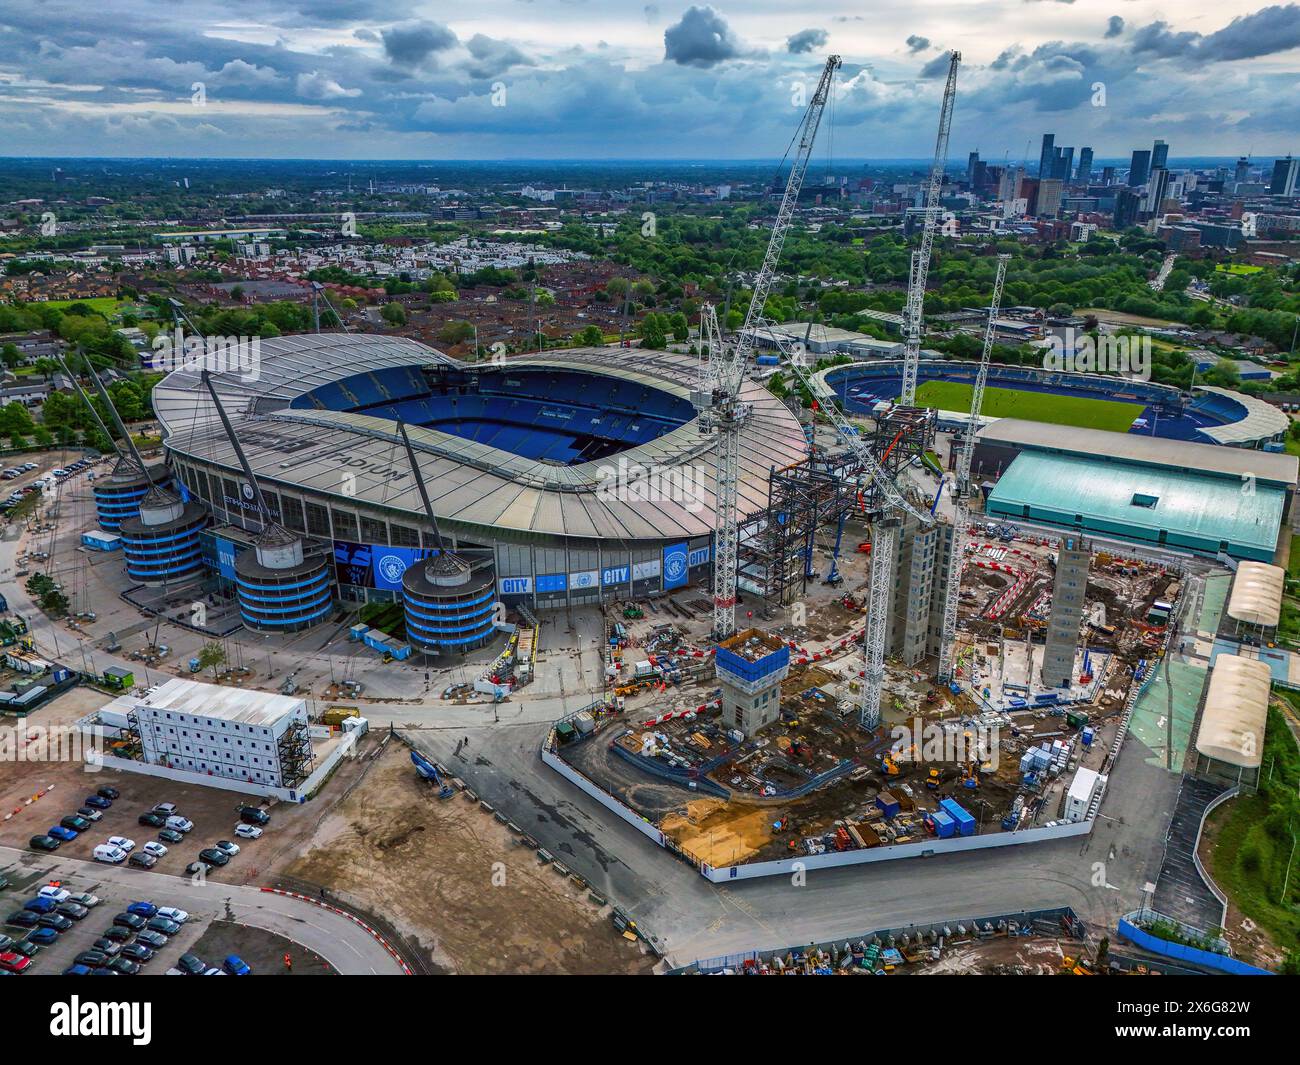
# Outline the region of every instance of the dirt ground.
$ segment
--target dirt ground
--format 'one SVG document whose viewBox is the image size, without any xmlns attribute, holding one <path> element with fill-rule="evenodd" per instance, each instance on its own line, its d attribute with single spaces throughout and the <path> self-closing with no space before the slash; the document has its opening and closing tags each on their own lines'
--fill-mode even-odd
<svg viewBox="0 0 1300 1065">
<path fill-rule="evenodd" d="M 908 967 L 904 971 L 912 975 L 928 976 L 937 975 L 1050 975 L 1060 973 L 1063 959 L 1066 955 L 1059 940 L 1034 937 L 1013 939 L 1000 937 L 986 940 L 974 940 L 948 948 L 937 962 L 928 962 L 918 967 Z"/>
<path fill-rule="evenodd" d="M 462 795 L 443 801 L 412 771 L 406 746 L 393 740 L 369 768 L 365 777 L 322 821 L 311 845 L 282 872 L 354 898 L 420 941 L 436 966 L 454 973 L 557 973 L 620 974 L 649 973 L 655 960 L 623 937 L 587 897 L 587 890 L 538 861 L 534 851 L 515 842 L 515 835 Z"/>
<path fill-rule="evenodd" d="M 208 961 L 210 965 L 219 966 L 229 954 L 237 955 L 249 965 L 255 975 L 335 975 L 335 970 L 323 959 L 282 936 L 229 921 L 212 921 L 199 940 L 190 948 L 191 952 Z M 292 967 L 286 967 L 283 960 L 287 953 Z"/>
</svg>

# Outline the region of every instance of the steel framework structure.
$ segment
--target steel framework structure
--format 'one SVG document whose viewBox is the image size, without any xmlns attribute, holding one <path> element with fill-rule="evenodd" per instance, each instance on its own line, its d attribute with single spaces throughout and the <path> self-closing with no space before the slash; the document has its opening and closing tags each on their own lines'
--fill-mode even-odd
<svg viewBox="0 0 1300 1065">
<path fill-rule="evenodd" d="M 944 589 L 944 605 L 937 677 L 941 682 L 951 683 L 955 672 L 955 645 L 961 574 L 963 567 L 969 517 L 968 501 L 971 489 L 971 466 L 995 329 L 995 321 L 1000 305 L 1009 255 L 999 255 L 980 362 L 974 385 L 969 418 L 964 430 L 957 459 L 952 541 L 949 556 L 949 567 Z"/>
</svg>

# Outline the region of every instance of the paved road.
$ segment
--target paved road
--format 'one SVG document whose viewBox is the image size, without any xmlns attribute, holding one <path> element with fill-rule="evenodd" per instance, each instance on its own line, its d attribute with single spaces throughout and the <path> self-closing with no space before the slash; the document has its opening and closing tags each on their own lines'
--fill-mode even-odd
<svg viewBox="0 0 1300 1065">
<path fill-rule="evenodd" d="M 36 959 L 41 973 L 59 973 L 111 923 L 111 917 L 137 898 L 186 909 L 192 918 L 183 931 L 148 966 L 147 971 L 158 975 L 198 938 L 207 920 L 224 919 L 274 932 L 323 957 L 343 975 L 398 975 L 401 971 L 397 963 L 370 934 L 350 920 L 314 904 L 261 891 L 254 887 L 209 882 L 197 884 L 186 878 L 1 847 L 0 865 L 17 884 L 31 875 L 33 891 L 20 894 L 14 887 L 7 892 L 5 902 L 13 910 L 40 885 L 56 878 L 72 891 L 88 891 L 101 897 L 100 905 Z"/>
</svg>

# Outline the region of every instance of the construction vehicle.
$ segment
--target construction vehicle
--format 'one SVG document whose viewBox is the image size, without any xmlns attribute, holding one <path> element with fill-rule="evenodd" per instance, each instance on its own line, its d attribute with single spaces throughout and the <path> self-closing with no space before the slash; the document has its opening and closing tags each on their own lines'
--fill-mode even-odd
<svg viewBox="0 0 1300 1065">
<path fill-rule="evenodd" d="M 455 793 L 454 789 L 446 783 L 436 766 L 414 749 L 411 753 L 411 760 L 420 776 L 438 786 L 438 797 L 442 800 L 450 799 Z"/>
<path fill-rule="evenodd" d="M 627 620 L 636 620 L 644 617 L 644 613 L 640 607 L 635 605 L 629 605 L 623 609 L 623 617 Z"/>
<path fill-rule="evenodd" d="M 927 789 L 932 790 L 938 790 L 941 782 L 941 775 L 938 769 L 932 767 L 929 770 L 925 781 Z"/>
</svg>

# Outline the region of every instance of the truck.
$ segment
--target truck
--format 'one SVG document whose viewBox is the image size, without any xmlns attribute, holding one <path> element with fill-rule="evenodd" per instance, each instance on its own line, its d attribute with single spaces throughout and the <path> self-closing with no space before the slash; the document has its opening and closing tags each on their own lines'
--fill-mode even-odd
<svg viewBox="0 0 1300 1065">
<path fill-rule="evenodd" d="M 331 706 L 325 710 L 322 716 L 322 723 L 331 727 L 340 727 L 346 719 L 360 716 L 359 708 L 350 706 Z"/>
<path fill-rule="evenodd" d="M 445 782 L 436 765 L 416 751 L 411 750 L 411 760 L 417 771 L 422 778 L 438 786 L 438 797 L 443 800 L 450 799 L 455 793 L 453 788 Z"/>
</svg>

